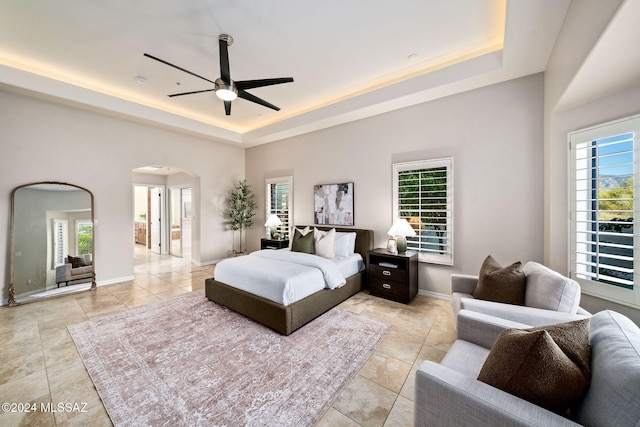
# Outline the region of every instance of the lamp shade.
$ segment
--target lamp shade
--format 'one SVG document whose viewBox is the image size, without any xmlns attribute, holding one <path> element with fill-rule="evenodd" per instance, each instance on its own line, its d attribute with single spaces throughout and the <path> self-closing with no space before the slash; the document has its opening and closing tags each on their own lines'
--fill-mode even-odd
<svg viewBox="0 0 640 427">
<path fill-rule="evenodd" d="M 393 236 L 412 237 L 416 236 L 416 232 L 411 226 L 406 219 L 397 219 L 389 230 L 387 235 Z"/>
<path fill-rule="evenodd" d="M 267 227 L 275 227 L 279 226 L 283 223 L 282 222 L 279 217 L 275 214 L 270 214 L 265 223 L 266 228 Z"/>
</svg>

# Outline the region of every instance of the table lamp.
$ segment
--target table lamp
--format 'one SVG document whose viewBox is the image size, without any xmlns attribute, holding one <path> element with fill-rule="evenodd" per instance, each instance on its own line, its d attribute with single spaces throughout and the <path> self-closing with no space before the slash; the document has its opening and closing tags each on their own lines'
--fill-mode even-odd
<svg viewBox="0 0 640 427">
<path fill-rule="evenodd" d="M 416 232 L 411 226 L 406 219 L 397 219 L 389 230 L 387 234 L 396 238 L 396 240 L 398 253 L 402 254 L 406 252 L 407 246 L 406 237 L 412 237 L 416 236 Z"/>
<path fill-rule="evenodd" d="M 268 229 L 268 233 L 267 234 L 270 239 L 272 238 L 274 230 L 274 228 L 276 228 L 282 224 L 282 222 L 279 217 L 275 214 L 270 214 L 267 219 L 267 220 L 264 225 L 269 228 Z"/>
</svg>

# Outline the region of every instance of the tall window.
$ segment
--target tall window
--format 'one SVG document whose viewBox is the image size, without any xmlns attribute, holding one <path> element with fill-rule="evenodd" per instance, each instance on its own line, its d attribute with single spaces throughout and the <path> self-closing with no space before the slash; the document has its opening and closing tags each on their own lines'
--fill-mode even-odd
<svg viewBox="0 0 640 427">
<path fill-rule="evenodd" d="M 76 239 L 77 255 L 92 254 L 92 239 L 93 237 L 92 222 L 88 220 L 84 221 L 76 221 Z"/>
<path fill-rule="evenodd" d="M 54 253 L 53 262 L 54 263 L 53 268 L 66 264 L 66 258 L 69 252 L 68 227 L 68 220 L 64 219 L 52 219 L 53 226 L 52 230 L 53 236 Z"/>
<path fill-rule="evenodd" d="M 419 261 L 441 264 L 453 265 L 453 158 L 448 158 L 393 164 L 394 181 L 393 190 L 393 218 L 405 218 L 412 226 L 416 232 L 416 237 L 407 238 L 407 249 L 419 252 Z"/>
<path fill-rule="evenodd" d="M 293 203 L 292 199 L 293 195 L 293 179 L 290 175 L 285 177 L 272 178 L 266 179 L 266 214 L 265 219 L 271 214 L 276 214 L 282 222 L 277 231 L 287 240 L 289 237 L 289 232 L 293 216 L 292 209 Z"/>
<path fill-rule="evenodd" d="M 626 303 L 640 305 L 639 292 L 633 281 L 637 274 L 639 251 L 635 251 L 635 239 L 634 235 L 636 212 L 640 205 L 637 201 L 638 194 L 635 190 L 637 136 L 640 129 L 640 116 L 637 116 L 570 134 L 571 168 L 571 258 L 570 273 L 573 278 L 579 281 L 585 292 Z"/>
</svg>

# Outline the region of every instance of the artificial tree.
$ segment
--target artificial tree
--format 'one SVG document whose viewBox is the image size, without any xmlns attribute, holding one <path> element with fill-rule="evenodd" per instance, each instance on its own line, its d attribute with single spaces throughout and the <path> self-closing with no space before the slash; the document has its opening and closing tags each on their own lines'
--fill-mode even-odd
<svg viewBox="0 0 640 427">
<path fill-rule="evenodd" d="M 252 227 L 256 207 L 253 190 L 250 185 L 246 183 L 246 180 L 241 180 L 230 192 L 226 202 L 226 207 L 224 212 L 224 216 L 227 221 L 232 231 L 240 230 L 240 252 L 233 250 L 234 254 L 243 254 L 242 241 L 244 229 Z"/>
</svg>

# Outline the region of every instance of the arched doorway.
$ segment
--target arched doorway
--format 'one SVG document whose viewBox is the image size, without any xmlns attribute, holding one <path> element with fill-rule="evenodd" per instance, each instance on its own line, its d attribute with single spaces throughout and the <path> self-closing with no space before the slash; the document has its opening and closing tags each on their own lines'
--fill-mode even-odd
<svg viewBox="0 0 640 427">
<path fill-rule="evenodd" d="M 195 203 L 199 198 L 197 193 L 199 189 L 197 176 L 177 167 L 153 165 L 133 169 L 132 179 L 134 200 L 133 227 L 134 253 L 139 253 L 142 248 L 159 255 L 169 255 L 191 261 L 194 231 L 197 227 L 198 217 L 193 215 Z"/>
</svg>

